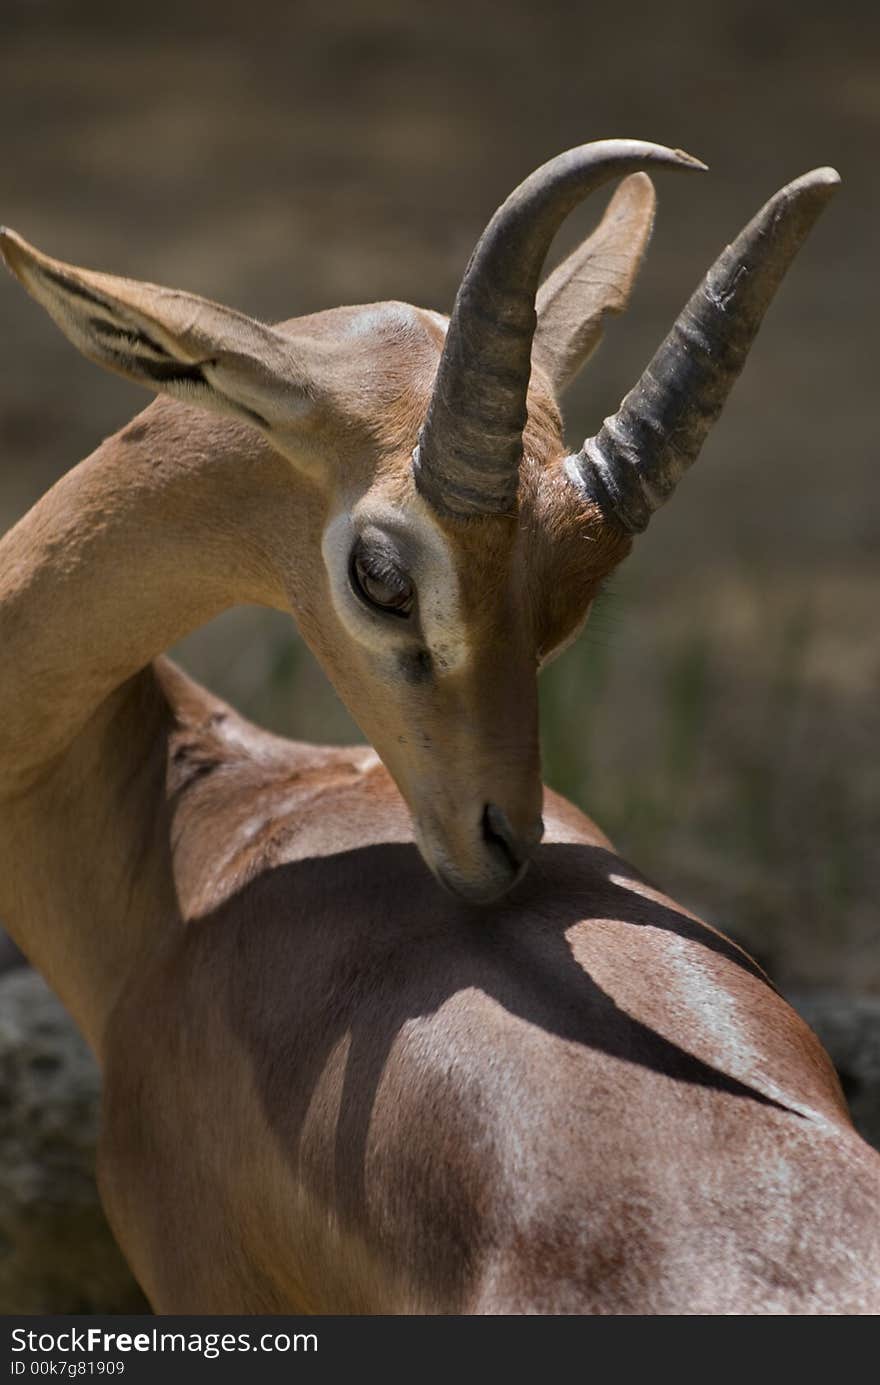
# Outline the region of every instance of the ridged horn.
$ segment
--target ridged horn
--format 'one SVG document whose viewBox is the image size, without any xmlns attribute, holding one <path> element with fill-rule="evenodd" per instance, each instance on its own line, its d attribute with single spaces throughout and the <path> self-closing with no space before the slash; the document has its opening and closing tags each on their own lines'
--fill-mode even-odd
<svg viewBox="0 0 880 1385">
<path fill-rule="evenodd" d="M 634 389 L 629 392 L 619 409 L 567 464 L 570 477 L 625 531 L 643 531 L 654 511 L 668 499 L 686 470 L 692 465 L 742 369 L 763 317 L 791 262 L 841 179 L 834 169 L 820 167 L 783 187 L 722 253 L 691 298 Z"/>
<path fill-rule="evenodd" d="M 591 192 L 614 177 L 662 166 L 674 169 L 705 169 L 705 165 L 683 152 L 636 140 L 607 140 L 584 145 L 557 156 L 536 170 L 512 193 L 494 215 L 476 246 L 456 297 L 424 427 L 413 459 L 417 488 L 439 511 L 462 517 L 511 511 L 515 504 L 536 318 L 534 305 L 541 270 L 551 242 L 566 216 Z"/>
</svg>

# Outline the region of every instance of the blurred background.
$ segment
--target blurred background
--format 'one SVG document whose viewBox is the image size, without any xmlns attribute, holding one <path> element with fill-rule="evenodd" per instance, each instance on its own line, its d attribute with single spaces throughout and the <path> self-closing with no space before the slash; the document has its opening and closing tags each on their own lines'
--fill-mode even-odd
<svg viewBox="0 0 880 1385">
<path fill-rule="evenodd" d="M 656 234 L 628 316 L 611 323 L 604 345 L 565 400 L 569 440 L 577 444 L 619 403 L 717 251 L 780 185 L 816 164 L 835 164 L 845 183 L 794 266 L 701 462 L 640 542 L 578 642 L 542 678 L 546 778 L 597 818 L 620 850 L 665 889 L 747 944 L 791 996 L 837 1005 L 836 1016 L 880 1015 L 880 788 L 876 754 L 880 683 L 876 365 L 880 8 L 867 3 L 635 0 L 625 7 L 564 1 L 348 0 L 122 6 L 85 0 L 4 0 L 0 12 L 0 218 L 53 255 L 92 267 L 190 289 L 271 321 L 341 303 L 396 297 L 447 311 L 473 244 L 496 205 L 535 166 L 566 147 L 602 136 L 633 136 L 682 147 L 710 163 L 708 176 L 660 180 Z M 1 283 L 0 531 L 12 524 L 63 472 L 146 403 L 146 395 L 84 362 L 11 279 Z M 234 610 L 175 651 L 187 669 L 260 723 L 297 738 L 345 741 L 360 737 L 287 619 L 263 610 Z M 600 216 L 604 197 L 571 218 L 550 261 L 560 257 Z M 854 1059 L 849 1086 L 856 1105 L 866 1088 Z"/>
</svg>

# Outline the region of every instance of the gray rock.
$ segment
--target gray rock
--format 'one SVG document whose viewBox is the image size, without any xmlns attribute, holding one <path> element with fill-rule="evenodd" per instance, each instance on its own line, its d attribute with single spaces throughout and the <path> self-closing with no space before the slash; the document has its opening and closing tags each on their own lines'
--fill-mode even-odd
<svg viewBox="0 0 880 1385">
<path fill-rule="evenodd" d="M 100 1080 L 94 1060 L 63 1007 L 36 973 L 26 966 L 0 974 L 0 1313 L 144 1312 L 149 1310 L 119 1251 L 103 1215 L 94 1178 Z"/>
<path fill-rule="evenodd" d="M 815 1032 L 828 1051 L 837 1069 L 856 1127 L 869 1143 L 880 1149 L 880 996 L 852 995 L 837 991 L 792 992 L 787 998 Z"/>
</svg>

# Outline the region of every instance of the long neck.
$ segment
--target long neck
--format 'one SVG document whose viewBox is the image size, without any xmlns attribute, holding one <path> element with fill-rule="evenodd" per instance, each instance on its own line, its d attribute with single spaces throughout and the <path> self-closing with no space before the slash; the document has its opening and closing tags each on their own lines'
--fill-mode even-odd
<svg viewBox="0 0 880 1385">
<path fill-rule="evenodd" d="M 290 469 L 252 430 L 160 400 L 56 484 L 0 542 L 0 791 L 26 785 L 62 752 L 113 690 L 187 633 L 234 603 L 284 604 L 271 547 L 281 504 L 290 506 Z"/>
<path fill-rule="evenodd" d="M 182 636 L 234 603 L 285 604 L 273 546 L 295 542 L 297 509 L 291 470 L 252 430 L 161 400 L 64 478 L 0 542 L 0 918 L 65 1001 L 96 1048 L 111 999 L 161 929 L 177 919 L 169 854 L 164 783 L 168 707 L 151 672 L 133 677 Z"/>
</svg>

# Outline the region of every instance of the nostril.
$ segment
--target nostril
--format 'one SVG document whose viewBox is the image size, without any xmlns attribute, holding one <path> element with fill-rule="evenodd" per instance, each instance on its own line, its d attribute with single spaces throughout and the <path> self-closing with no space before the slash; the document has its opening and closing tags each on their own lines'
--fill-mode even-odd
<svg viewBox="0 0 880 1385">
<path fill-rule="evenodd" d="M 533 849 L 540 845 L 544 835 L 545 829 L 543 818 L 539 816 L 536 820 L 532 830 L 526 839 L 528 847 Z"/>
<path fill-rule="evenodd" d="M 482 817 L 482 832 L 485 841 L 496 850 L 502 853 L 513 871 L 519 871 L 527 858 L 504 812 L 494 804 L 485 804 Z"/>
</svg>

